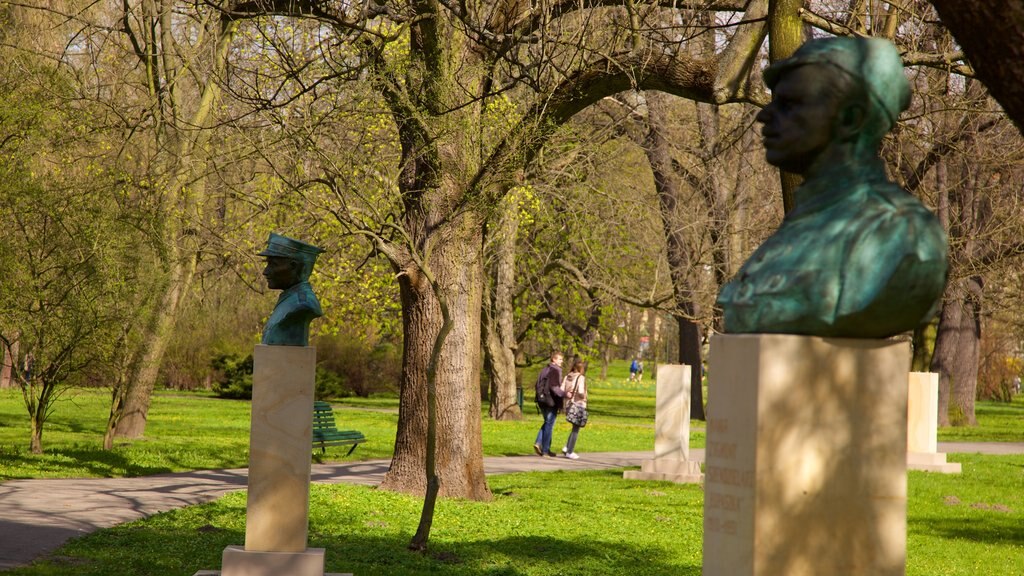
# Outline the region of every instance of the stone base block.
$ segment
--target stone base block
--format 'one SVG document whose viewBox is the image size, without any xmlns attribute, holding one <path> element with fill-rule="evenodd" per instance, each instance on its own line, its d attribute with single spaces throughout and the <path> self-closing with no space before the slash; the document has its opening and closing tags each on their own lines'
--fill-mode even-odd
<svg viewBox="0 0 1024 576">
<path fill-rule="evenodd" d="M 228 546 L 224 551 L 222 557 L 222 568 L 221 572 L 209 571 L 202 571 L 196 574 L 218 574 L 224 576 L 326 576 L 324 572 L 324 548 L 310 548 L 302 552 L 280 552 L 248 551 L 240 546 Z"/>
<path fill-rule="evenodd" d="M 701 471 L 699 462 L 691 460 L 682 460 L 665 458 L 642 461 L 640 471 L 626 471 L 622 474 L 625 479 L 667 481 L 678 483 L 701 483 L 704 477 Z"/>
<path fill-rule="evenodd" d="M 962 472 L 962 467 L 960 463 L 953 463 L 947 462 L 945 453 L 927 452 L 929 453 L 913 452 L 908 452 L 907 457 L 907 467 L 911 470 L 952 474 L 958 474 Z"/>
<path fill-rule="evenodd" d="M 717 335 L 711 340 L 705 478 L 703 576 L 901 576 L 905 575 L 906 541 L 907 385 L 910 345 L 892 340 L 838 339 L 786 335 Z"/>
</svg>

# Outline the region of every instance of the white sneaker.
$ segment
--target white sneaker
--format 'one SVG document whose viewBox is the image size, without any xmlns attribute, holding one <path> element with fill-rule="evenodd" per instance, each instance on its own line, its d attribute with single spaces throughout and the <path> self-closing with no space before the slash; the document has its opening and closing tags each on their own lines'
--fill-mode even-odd
<svg viewBox="0 0 1024 576">
<path fill-rule="evenodd" d="M 563 454 L 567 454 L 568 452 L 568 451 L 567 447 L 563 446 L 563 449 L 562 447 L 561 451 Z"/>
<path fill-rule="evenodd" d="M 574 452 L 570 453 L 566 453 L 566 457 L 573 460 L 579 459 L 579 455 Z"/>
</svg>

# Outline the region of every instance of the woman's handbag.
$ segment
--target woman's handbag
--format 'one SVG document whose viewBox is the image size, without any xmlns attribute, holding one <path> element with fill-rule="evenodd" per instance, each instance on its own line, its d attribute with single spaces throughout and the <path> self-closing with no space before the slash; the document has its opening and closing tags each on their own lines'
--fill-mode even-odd
<svg viewBox="0 0 1024 576">
<path fill-rule="evenodd" d="M 581 427 L 585 427 L 588 419 L 588 413 L 586 407 L 572 400 L 566 410 L 566 420 L 572 424 Z M 579 377 L 578 375 L 573 386 L 572 397 L 575 398 L 579 382 L 578 383 Z"/>
<path fill-rule="evenodd" d="M 585 427 L 588 420 L 588 413 L 586 408 L 581 403 L 571 402 L 566 412 L 566 420 L 572 424 L 581 427 Z"/>
</svg>

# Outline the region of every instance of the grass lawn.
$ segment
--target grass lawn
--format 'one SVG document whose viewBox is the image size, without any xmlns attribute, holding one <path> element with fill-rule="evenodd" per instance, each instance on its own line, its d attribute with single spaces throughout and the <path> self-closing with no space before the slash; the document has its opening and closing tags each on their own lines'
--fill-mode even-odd
<svg viewBox="0 0 1024 576">
<path fill-rule="evenodd" d="M 310 522 L 310 546 L 326 548 L 327 570 L 362 575 L 562 575 L 607 574 L 699 576 L 700 572 L 703 492 L 700 486 L 623 480 L 620 470 L 501 475 L 487 479 L 495 499 L 488 503 L 445 500 L 438 504 L 428 553 L 416 554 L 404 549 L 417 526 L 422 501 L 416 498 L 350 485 L 313 485 Z M 155 397 L 145 440 L 120 444 L 110 453 L 99 450 L 108 395 L 97 391 L 78 392 L 58 406 L 43 436 L 45 455 L 27 454 L 27 423 L 19 394 L 0 390 L 0 478 L 142 475 L 179 470 L 246 466 L 249 403 L 162 391 Z M 909 472 L 908 576 L 1024 576 L 1024 456 L 953 455 L 949 459 L 964 464 L 961 476 Z M 245 493 L 237 492 L 211 503 L 165 513 L 75 539 L 45 561 L 3 573 L 15 576 L 189 576 L 199 569 L 218 568 L 223 547 L 244 542 Z M 592 381 L 592 422 L 580 436 L 580 451 L 650 450 L 653 445 L 654 391 L 649 377 L 638 386 L 614 374 L 609 381 Z M 397 400 L 393 398 L 345 399 L 334 403 L 340 427 L 360 429 L 370 439 L 348 459 L 383 458 L 390 454 L 397 418 Z M 979 403 L 977 429 L 940 431 L 940 440 L 1021 441 L 1024 436 L 1024 398 L 1008 405 Z M 524 422 L 483 422 L 484 452 L 489 455 L 529 453 L 540 419 L 528 402 Z M 703 446 L 703 427 L 695 423 L 692 446 Z M 327 459 L 341 459 L 347 447 L 329 449 Z M 562 423 L 555 440 L 563 439 L 569 428 Z"/>
</svg>

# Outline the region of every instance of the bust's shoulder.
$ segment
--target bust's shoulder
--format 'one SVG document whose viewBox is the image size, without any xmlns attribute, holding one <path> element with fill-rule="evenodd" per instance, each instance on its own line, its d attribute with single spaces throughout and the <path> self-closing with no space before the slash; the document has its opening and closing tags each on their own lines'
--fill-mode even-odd
<svg viewBox="0 0 1024 576">
<path fill-rule="evenodd" d="M 284 309 L 288 313 L 292 313 L 306 311 L 312 312 L 318 315 L 321 313 L 320 304 L 313 291 L 311 286 L 307 283 L 303 282 L 291 288 L 283 295 L 277 306 Z"/>
</svg>

